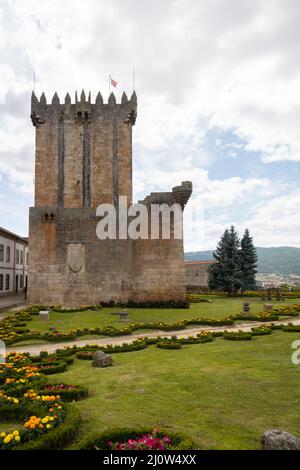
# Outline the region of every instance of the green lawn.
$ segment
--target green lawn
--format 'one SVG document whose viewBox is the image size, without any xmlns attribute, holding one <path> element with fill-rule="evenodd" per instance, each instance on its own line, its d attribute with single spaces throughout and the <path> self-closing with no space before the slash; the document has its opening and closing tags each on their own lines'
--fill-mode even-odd
<svg viewBox="0 0 300 470">
<path fill-rule="evenodd" d="M 211 343 L 185 346 L 179 351 L 160 350 L 152 346 L 143 351 L 117 354 L 113 354 L 114 366 L 106 369 L 93 369 L 90 361 L 76 361 L 67 372 L 49 377 L 52 382 L 82 383 L 88 386 L 92 397 L 75 404 L 80 410 L 83 418 L 79 439 L 87 437 L 89 433 L 103 430 L 108 427 L 125 426 L 159 426 L 189 434 L 197 444 L 198 449 L 254 449 L 260 447 L 259 441 L 261 433 L 270 428 L 282 428 L 300 437 L 299 413 L 300 409 L 299 387 L 300 367 L 291 363 L 291 341 L 300 338 L 299 334 L 276 332 L 269 336 L 255 338 L 247 342 L 235 342 L 218 339 Z"/>
<path fill-rule="evenodd" d="M 256 298 L 233 298 L 223 298 L 215 296 L 207 296 L 206 298 L 212 299 L 212 303 L 199 303 L 191 304 L 190 309 L 154 309 L 136 308 L 128 309 L 130 320 L 138 322 L 161 321 L 172 323 L 185 318 L 190 318 L 205 317 L 215 319 L 222 319 L 229 315 L 241 312 L 243 302 L 248 300 L 251 304 L 251 312 L 258 313 L 262 311 L 263 302 Z M 120 321 L 118 316 L 111 315 L 111 312 L 117 312 L 122 309 L 116 308 L 104 308 L 98 311 L 87 310 L 83 312 L 67 313 L 50 312 L 50 318 L 49 322 L 43 322 L 36 317 L 33 317 L 33 321 L 27 323 L 27 327 L 36 331 L 47 331 L 51 327 L 56 327 L 59 331 L 64 332 L 76 328 L 92 328 L 98 326 L 113 326 L 117 328 L 124 328 L 124 323 Z M 273 302 L 274 306 L 293 304 L 298 302 L 294 300 L 288 300 L 285 302 Z"/>
</svg>

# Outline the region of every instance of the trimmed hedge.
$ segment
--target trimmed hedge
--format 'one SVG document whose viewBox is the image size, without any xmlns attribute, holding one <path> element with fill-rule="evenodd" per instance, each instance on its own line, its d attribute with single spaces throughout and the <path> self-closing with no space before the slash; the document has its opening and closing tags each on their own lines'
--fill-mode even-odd
<svg viewBox="0 0 300 470">
<path fill-rule="evenodd" d="M 228 340 L 232 340 L 239 341 L 243 340 L 247 341 L 252 339 L 252 334 L 247 332 L 237 331 L 239 332 L 230 332 L 224 331 L 223 334 L 224 339 Z"/>
<path fill-rule="evenodd" d="M 57 361 L 52 361 L 54 362 L 39 362 L 34 364 L 38 367 L 39 367 L 39 372 L 44 374 L 45 375 L 55 374 L 58 373 L 65 372 L 67 366 L 66 362 L 62 361 L 61 362 Z"/>
<path fill-rule="evenodd" d="M 162 300 L 146 301 L 142 299 L 137 301 L 129 299 L 129 300 L 123 302 L 112 300 L 105 302 L 101 302 L 102 307 L 111 307 L 134 308 L 168 308 L 185 309 L 189 308 L 189 302 L 186 300 Z"/>
<path fill-rule="evenodd" d="M 63 389 L 57 388 L 48 388 L 51 387 L 56 387 L 62 385 L 69 386 L 65 384 L 48 384 L 43 388 L 38 391 L 42 395 L 50 395 L 48 394 L 60 395 L 60 399 L 67 402 L 74 401 L 78 401 L 87 398 L 89 394 L 87 387 L 82 385 L 78 385 L 70 386 L 73 388 L 61 388 Z"/>
<path fill-rule="evenodd" d="M 176 350 L 181 349 L 181 344 L 177 341 L 159 341 L 161 342 L 157 342 L 156 347 L 162 349 L 169 349 Z"/>
<path fill-rule="evenodd" d="M 272 328 L 264 326 L 260 327 L 254 328 L 256 327 L 251 328 L 251 332 L 252 336 L 261 336 L 268 335 L 272 333 Z"/>
<path fill-rule="evenodd" d="M 300 332 L 300 325 L 286 325 L 281 327 L 282 331 L 287 332 Z"/>
<path fill-rule="evenodd" d="M 54 306 L 51 309 L 52 311 L 62 313 L 68 313 L 79 312 L 87 310 L 92 310 L 96 311 L 101 310 L 102 306 L 101 304 L 98 304 L 94 305 L 90 305 L 74 307 L 69 308 L 65 308 L 60 305 Z"/>
<path fill-rule="evenodd" d="M 136 439 L 141 435 L 153 432 L 153 428 L 146 427 L 141 429 L 129 428 L 122 428 L 108 429 L 102 433 L 94 434 L 81 443 L 76 446 L 76 449 L 81 450 L 109 450 L 110 448 L 107 444 L 108 441 L 117 442 L 124 442 L 131 438 Z M 183 434 L 175 433 L 171 431 L 163 429 L 160 429 L 158 435 L 160 437 L 169 436 L 174 444 L 173 450 L 192 450 L 196 449 L 196 445 L 191 438 Z"/>
</svg>

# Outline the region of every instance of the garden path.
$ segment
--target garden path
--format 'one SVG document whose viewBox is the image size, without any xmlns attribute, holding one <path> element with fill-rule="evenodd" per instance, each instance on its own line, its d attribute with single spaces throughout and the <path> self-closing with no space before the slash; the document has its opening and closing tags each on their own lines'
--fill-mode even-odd
<svg viewBox="0 0 300 470">
<path fill-rule="evenodd" d="M 142 339 L 146 337 L 167 337 L 176 336 L 179 338 L 185 338 L 191 336 L 195 336 L 202 331 L 236 331 L 240 330 L 245 332 L 250 331 L 252 327 L 256 327 L 264 325 L 264 323 L 258 322 L 252 322 L 250 323 L 237 324 L 232 326 L 191 328 L 178 331 L 178 330 L 166 332 L 158 330 L 153 333 L 146 333 L 127 335 L 116 337 L 105 337 L 93 339 L 86 339 L 55 343 L 46 343 L 23 346 L 13 347 L 7 349 L 7 352 L 13 351 L 26 352 L 30 353 L 32 355 L 37 355 L 42 351 L 46 351 L 50 353 L 55 353 L 56 349 L 75 345 L 79 347 L 91 344 L 95 344 L 99 345 L 99 348 L 108 344 L 113 345 L 118 345 L 124 343 L 130 343 L 138 339 Z M 294 319 L 289 319 L 285 321 L 278 321 L 272 323 L 276 324 L 287 324 L 300 325 L 300 318 Z"/>
</svg>

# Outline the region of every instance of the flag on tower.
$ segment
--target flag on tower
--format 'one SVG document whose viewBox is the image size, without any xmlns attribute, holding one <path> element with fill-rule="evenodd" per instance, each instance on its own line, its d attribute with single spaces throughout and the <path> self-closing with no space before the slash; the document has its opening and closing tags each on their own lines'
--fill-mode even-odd
<svg viewBox="0 0 300 470">
<path fill-rule="evenodd" d="M 117 86 L 118 82 L 111 78 L 111 85 L 115 87 Z"/>
</svg>

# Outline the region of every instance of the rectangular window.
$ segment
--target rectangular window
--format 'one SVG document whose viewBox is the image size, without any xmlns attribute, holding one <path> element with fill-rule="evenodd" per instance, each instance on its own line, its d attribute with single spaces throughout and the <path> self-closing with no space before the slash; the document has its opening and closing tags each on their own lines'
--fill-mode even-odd
<svg viewBox="0 0 300 470">
<path fill-rule="evenodd" d="M 9 290 L 10 286 L 10 275 L 8 274 L 6 274 L 6 290 Z"/>
<path fill-rule="evenodd" d="M 20 275 L 20 289 L 23 289 L 24 285 L 24 276 L 22 275 Z"/>
<path fill-rule="evenodd" d="M 3 274 L 0 274 L 0 291 L 4 290 L 3 289 Z"/>
<path fill-rule="evenodd" d="M 9 263 L 10 261 L 10 248 L 11 247 L 7 246 L 6 253 L 6 262 Z"/>
<path fill-rule="evenodd" d="M 0 244 L 0 261 L 3 261 L 4 259 L 4 245 L 2 244 Z"/>
<path fill-rule="evenodd" d="M 16 249 L 16 264 L 19 264 L 20 259 L 19 258 L 19 251 L 20 250 Z"/>
<path fill-rule="evenodd" d="M 26 265 L 28 265 L 29 258 L 29 254 L 27 250 L 26 257 Z"/>
<path fill-rule="evenodd" d="M 20 250 L 20 264 L 23 265 L 23 250 Z"/>
</svg>

